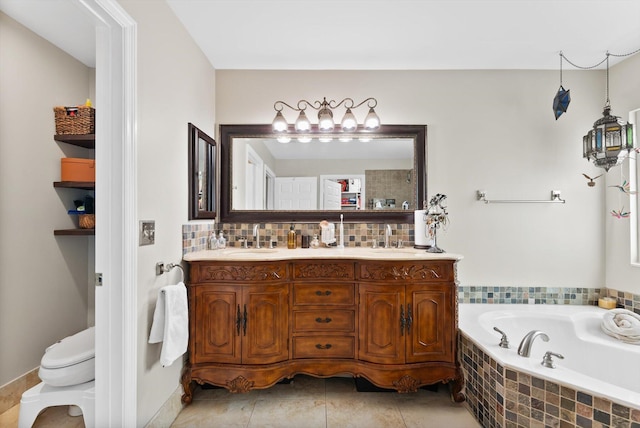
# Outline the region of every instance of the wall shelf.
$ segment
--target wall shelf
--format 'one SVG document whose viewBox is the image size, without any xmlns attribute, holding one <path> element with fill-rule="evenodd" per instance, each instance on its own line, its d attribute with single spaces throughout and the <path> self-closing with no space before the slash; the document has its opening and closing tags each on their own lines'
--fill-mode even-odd
<svg viewBox="0 0 640 428">
<path fill-rule="evenodd" d="M 95 134 L 77 135 L 58 134 L 54 135 L 54 141 L 62 142 L 86 148 L 93 149 L 95 148 Z"/>
<path fill-rule="evenodd" d="M 95 182 L 87 182 L 65 181 L 59 181 L 53 183 L 53 187 L 58 188 L 69 188 L 87 190 L 95 190 Z"/>
<path fill-rule="evenodd" d="M 95 235 L 95 229 L 60 229 L 58 230 L 54 230 L 54 235 L 57 236 L 91 236 Z"/>
<path fill-rule="evenodd" d="M 76 135 L 57 134 L 53 136 L 55 141 L 61 142 L 89 149 L 95 149 L 95 134 Z M 53 182 L 53 188 L 62 188 L 86 190 L 95 190 L 95 182 L 64 181 Z M 91 236 L 95 235 L 95 229 L 86 229 L 78 228 L 76 229 L 60 229 L 54 230 L 54 236 Z"/>
</svg>

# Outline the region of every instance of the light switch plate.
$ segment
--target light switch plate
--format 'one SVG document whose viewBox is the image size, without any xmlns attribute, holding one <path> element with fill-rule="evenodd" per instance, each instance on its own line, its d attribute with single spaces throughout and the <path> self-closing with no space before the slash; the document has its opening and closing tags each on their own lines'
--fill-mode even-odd
<svg viewBox="0 0 640 428">
<path fill-rule="evenodd" d="M 139 246 L 152 245 L 155 243 L 155 220 L 140 220 L 139 223 Z"/>
</svg>

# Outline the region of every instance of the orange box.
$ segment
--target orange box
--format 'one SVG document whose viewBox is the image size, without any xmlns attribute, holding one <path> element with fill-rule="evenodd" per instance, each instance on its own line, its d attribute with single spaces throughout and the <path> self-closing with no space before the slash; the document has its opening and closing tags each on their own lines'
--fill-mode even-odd
<svg viewBox="0 0 640 428">
<path fill-rule="evenodd" d="M 69 158 L 61 158 L 61 181 L 90 182 L 95 182 L 95 159 Z"/>
</svg>

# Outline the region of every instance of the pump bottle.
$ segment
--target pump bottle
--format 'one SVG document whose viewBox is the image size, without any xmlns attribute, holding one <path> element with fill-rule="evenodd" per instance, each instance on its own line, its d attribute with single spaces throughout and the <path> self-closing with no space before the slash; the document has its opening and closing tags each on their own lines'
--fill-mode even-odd
<svg viewBox="0 0 640 428">
<path fill-rule="evenodd" d="M 290 249 L 296 249 L 297 244 L 296 239 L 296 235 L 293 224 L 292 224 L 288 233 L 287 238 L 287 248 Z"/>
</svg>

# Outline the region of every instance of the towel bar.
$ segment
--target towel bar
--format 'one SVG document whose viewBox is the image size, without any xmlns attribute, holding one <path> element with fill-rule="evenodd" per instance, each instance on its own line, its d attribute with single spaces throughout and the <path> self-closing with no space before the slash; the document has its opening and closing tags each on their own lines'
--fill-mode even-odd
<svg viewBox="0 0 640 428">
<path fill-rule="evenodd" d="M 170 272 L 173 268 L 177 268 L 180 269 L 182 277 L 182 282 L 184 282 L 185 276 L 184 268 L 179 264 L 173 263 L 169 263 L 165 265 L 164 262 L 159 262 L 157 263 L 156 264 L 156 275 L 161 275 L 164 273 Z"/>
<path fill-rule="evenodd" d="M 478 189 L 477 194 L 477 200 L 486 203 L 484 204 L 495 203 L 562 203 L 566 203 L 565 199 L 561 199 L 561 195 L 560 191 L 554 190 L 551 191 L 551 200 L 490 200 L 486 199 L 486 192 Z"/>
</svg>

